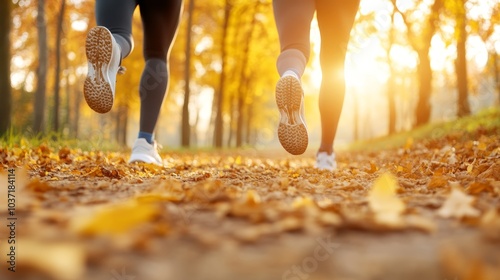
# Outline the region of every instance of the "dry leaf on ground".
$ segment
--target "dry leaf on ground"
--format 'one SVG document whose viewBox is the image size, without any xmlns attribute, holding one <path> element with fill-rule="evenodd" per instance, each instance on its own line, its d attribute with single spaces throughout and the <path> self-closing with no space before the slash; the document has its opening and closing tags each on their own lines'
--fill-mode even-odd
<svg viewBox="0 0 500 280">
<path fill-rule="evenodd" d="M 458 218 L 458 219 L 466 217 L 477 217 L 480 215 L 480 211 L 472 206 L 475 198 L 466 194 L 462 191 L 455 186 L 442 206 L 437 213 L 440 217 L 447 218 Z"/>
<path fill-rule="evenodd" d="M 396 192 L 399 186 L 395 177 L 389 173 L 385 173 L 376 179 L 369 193 L 368 198 L 369 205 L 375 215 L 375 219 L 378 223 L 390 226 L 398 226 L 403 225 L 402 214 L 405 209 L 405 205 L 401 199 L 397 197 Z"/>
</svg>

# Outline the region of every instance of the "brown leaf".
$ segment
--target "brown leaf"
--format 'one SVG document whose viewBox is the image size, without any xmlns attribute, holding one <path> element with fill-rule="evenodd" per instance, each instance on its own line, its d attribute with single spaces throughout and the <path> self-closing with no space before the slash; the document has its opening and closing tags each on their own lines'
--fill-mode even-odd
<svg viewBox="0 0 500 280">
<path fill-rule="evenodd" d="M 427 186 L 427 188 L 431 190 L 434 189 L 444 189 L 448 188 L 448 179 L 444 176 L 440 175 L 436 175 L 432 177 Z"/>
<path fill-rule="evenodd" d="M 481 224 L 480 225 L 484 236 L 490 240 L 496 241 L 500 241 L 500 214 L 498 209 L 490 209 L 490 210 L 486 212 L 483 216 L 481 220 Z"/>
<path fill-rule="evenodd" d="M 466 192 L 473 195 L 478 194 L 483 192 L 487 192 L 494 193 L 494 190 L 492 185 L 488 182 L 479 182 L 477 181 L 472 183 L 466 188 Z"/>
</svg>

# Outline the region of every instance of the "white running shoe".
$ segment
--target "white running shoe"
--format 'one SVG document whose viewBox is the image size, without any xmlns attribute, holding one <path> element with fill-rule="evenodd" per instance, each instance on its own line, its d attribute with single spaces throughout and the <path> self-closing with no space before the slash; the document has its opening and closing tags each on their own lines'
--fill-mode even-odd
<svg viewBox="0 0 500 280">
<path fill-rule="evenodd" d="M 96 26 L 89 31 L 86 40 L 86 55 L 88 62 L 88 73 L 84 85 L 84 96 L 86 101 L 90 108 L 99 113 L 105 113 L 111 110 L 114 101 L 116 81 L 116 76 L 120 69 L 121 51 L 120 47 L 117 43 L 109 30 L 102 26 Z"/>
<path fill-rule="evenodd" d="M 153 142 L 153 144 L 149 144 L 144 138 L 138 138 L 135 142 L 132 151 L 131 156 L 129 160 L 129 163 L 137 162 L 141 162 L 155 164 L 160 166 L 164 165 L 163 164 L 162 160 L 158 152 L 158 148 L 156 142 Z"/>
<path fill-rule="evenodd" d="M 325 170 L 332 171 L 336 169 L 337 168 L 337 164 L 335 159 L 335 155 L 333 152 L 330 156 L 328 153 L 324 152 L 318 152 L 316 158 L 316 163 L 315 167 L 320 170 Z"/>
<path fill-rule="evenodd" d="M 284 75 L 278 82 L 276 86 L 276 101 L 280 114 L 280 120 L 278 128 L 278 137 L 281 144 L 286 151 L 294 155 L 299 155 L 304 153 L 308 145 L 308 135 L 304 113 L 304 102 L 303 91 L 299 79 L 292 75 Z"/>
</svg>

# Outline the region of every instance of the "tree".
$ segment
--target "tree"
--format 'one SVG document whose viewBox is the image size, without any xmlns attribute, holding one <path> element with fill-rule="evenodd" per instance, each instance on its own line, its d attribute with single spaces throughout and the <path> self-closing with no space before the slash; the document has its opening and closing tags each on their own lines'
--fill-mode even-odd
<svg viewBox="0 0 500 280">
<path fill-rule="evenodd" d="M 53 127 L 54 131 L 59 132 L 59 125 L 60 119 L 59 115 L 60 111 L 60 84 L 61 62 L 61 39 L 63 31 L 64 16 L 66 5 L 66 0 L 61 0 L 61 4 L 57 22 L 56 40 L 55 43 L 56 51 L 55 49 L 56 66 L 54 78 L 54 110 Z"/>
<path fill-rule="evenodd" d="M 43 131 L 45 103 L 46 95 L 47 71 L 48 52 L 47 41 L 47 29 L 45 15 L 45 0 L 38 0 L 37 7 L 37 20 L 38 42 L 39 57 L 38 62 L 37 75 L 37 87 L 35 95 L 34 118 L 34 124 L 33 129 L 35 133 L 40 133 Z"/>
<path fill-rule="evenodd" d="M 455 63 L 455 68 L 456 74 L 458 95 L 457 112 L 457 117 L 461 117 L 471 114 L 468 98 L 467 64 L 466 51 L 467 32 L 466 28 L 467 24 L 467 17 L 465 3 L 466 5 L 467 0 L 454 0 L 453 6 L 455 9 L 456 29 L 455 31 L 457 43 L 456 42 L 457 56 Z"/>
<path fill-rule="evenodd" d="M 387 61 L 389 68 L 389 77 L 387 87 L 388 109 L 389 116 L 388 117 L 388 134 L 392 134 L 396 132 L 396 104 L 395 100 L 396 90 L 395 79 L 394 75 L 396 74 L 394 62 L 390 54 L 393 46 L 395 42 L 395 32 L 396 32 L 394 24 L 396 12 L 396 0 L 392 0 L 393 8 L 391 14 L 391 25 L 389 29 L 389 35 L 388 46 L 384 48 L 386 49 Z"/>
<path fill-rule="evenodd" d="M 182 147 L 189 147 L 190 143 L 191 127 L 189 121 L 190 117 L 189 112 L 190 92 L 191 70 L 191 62 L 192 36 L 193 18 L 194 4 L 194 0 L 189 0 L 189 6 L 187 18 L 186 33 L 185 61 L 184 90 L 184 101 L 182 110 L 181 143 Z"/>
<path fill-rule="evenodd" d="M 247 73 L 248 63 L 250 55 L 250 46 L 252 45 L 252 41 L 257 24 L 257 18 L 256 14 L 261 4 L 259 1 L 254 6 L 251 13 L 252 17 L 249 30 L 247 32 L 244 47 L 243 54 L 243 60 L 241 68 L 240 77 L 239 81 L 241 84 L 241 90 L 237 91 L 237 110 L 236 133 L 236 146 L 241 147 L 243 143 L 244 113 L 246 111 L 245 100 L 246 100 L 250 85 L 250 78 Z"/>
<path fill-rule="evenodd" d="M 4 1 L 6 0 L 0 2 L 0 61 L 3 61 L 0 64 L 0 98 L 3 102 L 0 102 L 0 136 L 4 136 L 10 127 L 11 117 L 11 109 L 12 103 L 10 73 L 10 36 L 9 38 L 11 23 L 11 15 L 12 5 L 11 1 Z"/>
<path fill-rule="evenodd" d="M 419 83 L 418 98 L 417 105 L 415 109 L 415 118 L 414 127 L 429 123 L 431 112 L 430 98 L 432 90 L 432 81 L 433 75 L 429 53 L 431 45 L 431 41 L 436 31 L 439 21 L 439 15 L 444 5 L 444 0 L 435 0 L 430 9 L 430 12 L 420 28 L 416 25 L 416 16 L 410 17 L 412 13 L 400 11 L 396 4 L 396 6 L 407 28 L 407 33 L 410 44 L 418 56 L 419 60 L 417 70 Z"/>
<path fill-rule="evenodd" d="M 229 0 L 226 0 L 225 2 L 223 23 L 222 27 L 221 48 L 221 71 L 219 79 L 219 87 L 217 91 L 216 90 L 217 94 L 214 99 L 216 106 L 215 105 L 216 114 L 214 128 L 214 146 L 218 148 L 222 147 L 223 141 L 223 135 L 224 131 L 223 126 L 223 113 L 224 96 L 225 88 L 227 56 L 227 41 L 229 25 L 230 16 L 231 16 L 232 5 Z"/>
<path fill-rule="evenodd" d="M 491 17 L 485 18 L 480 18 L 472 21 L 471 26 L 472 31 L 478 34 L 486 45 L 488 53 L 489 59 L 488 63 L 489 67 L 486 71 L 490 73 L 493 77 L 497 94 L 497 105 L 500 105 L 500 74 L 499 57 L 495 45 L 497 42 L 492 38 L 496 28 L 500 25 L 500 2 L 497 2 L 495 6 L 492 6 Z"/>
</svg>

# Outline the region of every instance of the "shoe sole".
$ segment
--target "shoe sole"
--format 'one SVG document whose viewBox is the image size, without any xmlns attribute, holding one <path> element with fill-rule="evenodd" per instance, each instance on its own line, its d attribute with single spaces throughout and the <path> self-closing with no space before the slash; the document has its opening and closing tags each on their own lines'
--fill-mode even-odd
<svg viewBox="0 0 500 280">
<path fill-rule="evenodd" d="M 158 162 L 152 157 L 148 155 L 140 154 L 132 154 L 128 162 L 129 163 L 145 163 L 154 164 L 160 166 L 162 166 L 162 164 Z"/>
<path fill-rule="evenodd" d="M 280 122 L 278 128 L 278 137 L 281 144 L 286 151 L 294 155 L 299 155 L 304 153 L 308 145 L 308 135 L 305 123 L 301 116 L 301 107 L 303 95 L 303 91 L 299 81 L 293 77 L 289 76 L 288 77 L 284 77 L 279 80 L 276 87 L 276 101 L 280 114 Z"/>
<path fill-rule="evenodd" d="M 88 73 L 84 85 L 84 96 L 86 101 L 90 108 L 99 113 L 105 113 L 110 111 L 113 105 L 113 93 L 108 75 L 110 63 L 112 58 L 113 47 L 112 34 L 106 28 L 97 26 L 91 29 L 88 34 L 86 40 L 86 55 L 88 62 Z"/>
</svg>

